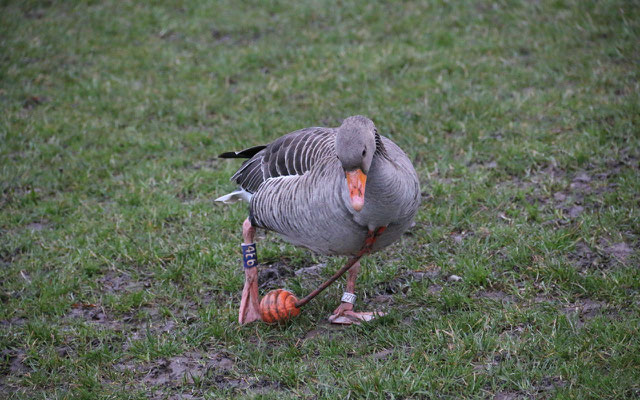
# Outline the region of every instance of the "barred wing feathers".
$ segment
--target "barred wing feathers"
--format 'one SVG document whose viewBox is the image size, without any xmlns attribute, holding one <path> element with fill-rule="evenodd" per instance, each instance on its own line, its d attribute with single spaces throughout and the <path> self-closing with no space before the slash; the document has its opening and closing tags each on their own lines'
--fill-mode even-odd
<svg viewBox="0 0 640 400">
<path fill-rule="evenodd" d="M 335 130 L 331 128 L 312 127 L 296 131 L 283 136 L 256 152 L 249 160 L 245 161 L 237 172 L 232 176 L 231 180 L 236 182 L 241 188 L 250 193 L 255 193 L 262 184 L 269 179 L 279 177 L 303 175 L 313 167 L 321 159 L 335 153 L 334 145 L 335 141 Z M 253 149 L 258 149 L 260 146 L 235 153 L 231 152 L 222 154 L 237 154 L 248 153 Z"/>
</svg>

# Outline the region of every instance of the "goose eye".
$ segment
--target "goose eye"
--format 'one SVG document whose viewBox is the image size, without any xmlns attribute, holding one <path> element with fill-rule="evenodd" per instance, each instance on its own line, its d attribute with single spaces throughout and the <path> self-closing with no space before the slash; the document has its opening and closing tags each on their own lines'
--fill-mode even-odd
<svg viewBox="0 0 640 400">
<path fill-rule="evenodd" d="M 365 148 L 362 152 L 362 153 L 363 158 L 366 154 L 366 150 Z"/>
</svg>

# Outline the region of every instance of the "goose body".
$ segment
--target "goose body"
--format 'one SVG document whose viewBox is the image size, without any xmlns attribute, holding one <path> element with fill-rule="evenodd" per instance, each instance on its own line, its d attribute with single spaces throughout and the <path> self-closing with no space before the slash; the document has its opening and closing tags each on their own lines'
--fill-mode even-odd
<svg viewBox="0 0 640 400">
<path fill-rule="evenodd" d="M 285 240 L 321 254 L 354 256 L 340 271 L 349 271 L 345 292 L 338 307 L 329 318 L 332 323 L 349 324 L 369 320 L 380 314 L 352 311 L 355 300 L 355 284 L 360 266 L 359 259 L 364 254 L 382 249 L 397 240 L 411 225 L 420 203 L 420 190 L 418 177 L 407 155 L 392 141 L 378 133 L 372 121 L 362 115 L 346 118 L 339 128 L 312 127 L 285 134 L 270 144 L 222 154 L 221 158 L 248 158 L 231 179 L 241 186 L 238 190 L 215 200 L 229 204 L 241 200 L 249 201 L 249 216 L 243 224 L 243 258 L 245 278 L 239 313 L 239 323 L 244 324 L 261 319 L 258 290 L 257 257 L 254 244 L 255 228 L 260 227 L 279 233 Z M 314 296 L 326 285 L 309 295 Z M 267 294 L 266 299 L 274 299 Z"/>
<path fill-rule="evenodd" d="M 420 203 L 420 190 L 417 175 L 410 161 L 404 152 L 388 138 L 378 134 L 372 122 L 366 117 L 357 116 L 346 119 L 343 125 L 350 123 L 356 126 L 372 127 L 375 145 L 366 176 L 366 187 L 363 206 L 358 212 L 351 203 L 349 190 L 345 176 L 345 161 L 338 158 L 343 147 L 358 146 L 357 142 L 338 143 L 339 128 L 328 128 L 316 127 L 299 130 L 285 135 L 265 146 L 259 146 L 235 153 L 226 153 L 220 156 L 229 158 L 250 157 L 231 178 L 240 186 L 240 190 L 229 195 L 221 197 L 216 201 L 231 202 L 241 199 L 249 202 L 249 220 L 253 226 L 275 231 L 292 244 L 302 246 L 318 253 L 332 255 L 353 255 L 361 249 L 368 232 L 380 227 L 387 227 L 374 244 L 372 251 L 380 250 L 397 240 L 411 225 Z"/>
</svg>

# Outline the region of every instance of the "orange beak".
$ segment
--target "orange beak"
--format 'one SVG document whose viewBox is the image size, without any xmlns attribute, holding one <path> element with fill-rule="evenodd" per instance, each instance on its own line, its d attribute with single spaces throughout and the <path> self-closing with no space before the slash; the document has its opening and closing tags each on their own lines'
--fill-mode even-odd
<svg viewBox="0 0 640 400">
<path fill-rule="evenodd" d="M 365 187 L 367 176 L 363 173 L 361 169 L 357 169 L 353 171 L 346 172 L 346 177 L 352 206 L 354 210 L 359 212 L 363 207 L 364 205 Z"/>
</svg>

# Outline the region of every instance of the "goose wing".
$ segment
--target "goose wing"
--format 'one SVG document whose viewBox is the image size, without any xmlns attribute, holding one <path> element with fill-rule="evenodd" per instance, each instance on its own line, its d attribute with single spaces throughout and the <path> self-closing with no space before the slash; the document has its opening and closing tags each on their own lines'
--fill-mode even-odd
<svg viewBox="0 0 640 400">
<path fill-rule="evenodd" d="M 245 161 L 236 173 L 232 176 L 231 180 L 236 182 L 241 188 L 250 193 L 254 194 L 264 182 L 273 178 L 298 175 L 303 175 L 319 162 L 318 161 L 334 152 L 335 130 L 331 128 L 313 127 L 292 132 L 281 137 L 266 146 L 258 146 L 238 152 L 221 153 L 220 157 L 227 158 L 237 158 L 251 156 L 249 160 Z"/>
</svg>

